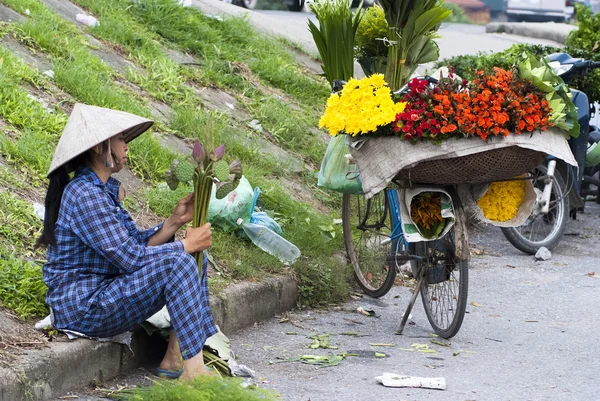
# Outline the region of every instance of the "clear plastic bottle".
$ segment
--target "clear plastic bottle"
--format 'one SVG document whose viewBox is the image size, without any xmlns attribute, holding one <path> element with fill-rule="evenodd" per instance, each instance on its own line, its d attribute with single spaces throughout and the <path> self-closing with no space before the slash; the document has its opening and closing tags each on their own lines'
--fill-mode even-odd
<svg viewBox="0 0 600 401">
<path fill-rule="evenodd" d="M 253 243 L 264 251 L 276 257 L 282 262 L 288 264 L 292 264 L 300 257 L 300 251 L 297 247 L 275 232 L 264 226 L 252 223 L 246 223 L 241 218 L 236 221 Z"/>
</svg>

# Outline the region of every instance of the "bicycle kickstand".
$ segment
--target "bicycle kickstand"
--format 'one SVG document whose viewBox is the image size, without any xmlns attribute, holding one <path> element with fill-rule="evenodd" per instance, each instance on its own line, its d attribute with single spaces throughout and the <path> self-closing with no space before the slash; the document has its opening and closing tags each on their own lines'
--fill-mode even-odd
<svg viewBox="0 0 600 401">
<path fill-rule="evenodd" d="M 420 274 L 420 276 L 413 294 L 401 321 L 400 326 L 396 334 L 401 335 L 403 331 L 409 316 L 411 312 L 415 302 L 418 295 L 421 290 L 421 286 L 423 281 L 425 277 L 424 274 Z"/>
</svg>

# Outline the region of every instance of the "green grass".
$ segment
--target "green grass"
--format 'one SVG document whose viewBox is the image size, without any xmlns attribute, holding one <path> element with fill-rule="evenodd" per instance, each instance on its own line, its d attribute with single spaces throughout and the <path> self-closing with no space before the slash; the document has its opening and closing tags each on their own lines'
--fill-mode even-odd
<svg viewBox="0 0 600 401">
<path fill-rule="evenodd" d="M 48 313 L 48 309 L 45 303 L 46 287 L 42 281 L 41 266 L 37 264 L 16 257 L 14 253 L 5 253 L 0 244 L 0 306 L 13 310 L 18 316 L 24 319 L 27 318 L 44 316 Z"/>
<path fill-rule="evenodd" d="M 35 240 L 41 232 L 42 222 L 33 211 L 33 206 L 29 203 L 16 198 L 7 192 L 0 192 L 0 247 L 7 249 L 11 247 L 16 250 L 21 254 L 31 254 Z"/>
<path fill-rule="evenodd" d="M 253 138 L 258 135 L 251 128 L 221 112 L 208 110 L 192 88 L 206 86 L 218 87 L 234 96 L 250 119 L 257 119 L 268 132 L 271 139 L 303 162 L 318 166 L 326 146 L 313 132 L 330 90 L 323 79 L 305 73 L 294 61 L 295 48 L 284 41 L 274 41 L 260 35 L 243 19 L 229 18 L 221 22 L 203 15 L 197 10 L 174 7 L 171 0 L 156 0 L 132 4 L 129 0 L 75 0 L 77 4 L 92 11 L 101 21 L 100 26 L 93 28 L 71 25 L 36 0 L 7 0 L 3 3 L 22 13 L 28 7 L 33 18 L 0 27 L 0 34 L 10 34 L 29 47 L 47 56 L 53 65 L 55 86 L 43 75 L 22 62 L 0 45 L 2 64 L 0 71 L 0 118 L 10 125 L 11 131 L 0 133 L 0 151 L 10 166 L 25 174 L 29 183 L 45 186 L 44 179 L 57 141 L 66 121 L 66 115 L 58 108 L 47 110 L 27 95 L 27 89 L 32 86 L 43 92 L 52 92 L 57 85 L 62 92 L 53 93 L 57 99 L 72 97 L 77 101 L 122 110 L 150 117 L 149 101 L 164 102 L 172 108 L 172 114 L 164 121 L 158 121 L 154 128 L 160 133 L 172 133 L 183 139 L 206 141 L 205 125 L 209 119 L 215 122 L 215 144 L 225 143 L 227 160 L 240 159 L 251 185 L 261 187 L 260 205 L 282 224 L 286 238 L 299 247 L 303 256 L 293 267 L 293 273 L 278 261 L 235 233 L 225 233 L 216 228 L 211 253 L 224 269 L 224 276 L 210 278 L 211 291 L 223 287 L 226 281 L 256 279 L 275 273 L 285 272 L 294 274 L 301 279 L 302 302 L 313 305 L 338 301 L 347 296 L 349 272 L 331 256 L 343 248 L 340 226 L 336 226 L 337 234 L 333 240 L 324 228 L 341 216 L 339 197 L 317 189 L 314 174 L 292 172 Z M 130 169 L 147 183 L 151 189 L 125 201 L 131 211 L 149 208 L 159 216 L 167 217 L 177 201 L 191 189 L 181 188 L 174 192 L 161 190 L 164 173 L 174 159 L 183 156 L 164 146 L 156 135 L 145 134 L 130 144 Z M 108 47 L 113 48 L 135 65 L 123 75 L 96 56 L 83 32 L 94 35 Z M 281 177 L 302 182 L 315 196 L 333 209 L 333 215 L 324 214 L 293 198 L 278 182 Z M 0 251 L 16 250 L 15 257 L 22 262 L 34 256 L 23 251 L 36 237 L 25 238 L 13 229 L 0 233 Z M 167 49 L 177 49 L 194 55 L 201 66 L 181 66 L 169 58 Z M 18 177 L 6 169 L 0 169 L 0 185 L 5 186 L 17 185 Z M 28 216 L 12 213 L 10 227 L 27 228 Z M 20 237 L 25 247 L 16 246 Z"/>
<path fill-rule="evenodd" d="M 271 391 L 255 387 L 245 388 L 241 386 L 243 380 L 239 378 L 223 378 L 208 376 L 203 376 L 191 381 L 186 382 L 162 380 L 155 382 L 151 387 L 143 387 L 136 389 L 128 389 L 117 391 L 106 391 L 105 395 L 113 399 L 124 401 L 160 401 L 183 400 L 208 401 L 270 401 L 277 400 L 278 396 Z"/>
</svg>

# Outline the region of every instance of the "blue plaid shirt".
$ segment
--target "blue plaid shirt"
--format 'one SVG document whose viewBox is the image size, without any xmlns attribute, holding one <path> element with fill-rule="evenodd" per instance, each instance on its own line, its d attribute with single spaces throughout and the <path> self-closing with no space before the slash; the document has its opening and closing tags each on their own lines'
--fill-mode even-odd
<svg viewBox="0 0 600 401">
<path fill-rule="evenodd" d="M 54 311 L 56 327 L 67 328 L 73 323 L 83 318 L 87 311 L 93 306 L 95 298 L 101 294 L 112 278 L 136 271 L 152 261 L 175 252 L 184 252 L 183 245 L 180 241 L 171 242 L 158 246 L 147 246 L 148 239 L 162 227 L 162 223 L 148 230 L 139 230 L 130 216 L 117 199 L 120 182 L 112 177 L 104 184 L 94 172 L 87 167 L 79 169 L 64 191 L 55 230 L 57 245 L 48 247 L 47 255 L 48 261 L 43 268 L 43 278 L 48 288 L 46 300 L 48 304 Z"/>
</svg>

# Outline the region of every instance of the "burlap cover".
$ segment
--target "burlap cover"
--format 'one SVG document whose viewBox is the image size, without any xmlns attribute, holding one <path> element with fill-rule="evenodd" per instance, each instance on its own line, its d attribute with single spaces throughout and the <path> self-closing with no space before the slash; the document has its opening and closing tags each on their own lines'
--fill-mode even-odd
<svg viewBox="0 0 600 401">
<path fill-rule="evenodd" d="M 520 135 L 510 135 L 506 137 L 492 137 L 485 141 L 478 138 L 462 138 L 445 140 L 440 145 L 425 141 L 413 144 L 393 136 L 353 138 L 349 142 L 351 155 L 358 167 L 364 193 L 369 198 L 384 189 L 395 177 L 418 184 L 435 184 L 439 185 L 469 183 L 482 183 L 509 178 L 526 172 L 542 162 L 545 155 L 550 154 L 572 165 L 577 166 L 568 144 L 565 131 L 552 128 L 545 132 L 524 133 Z"/>
</svg>

